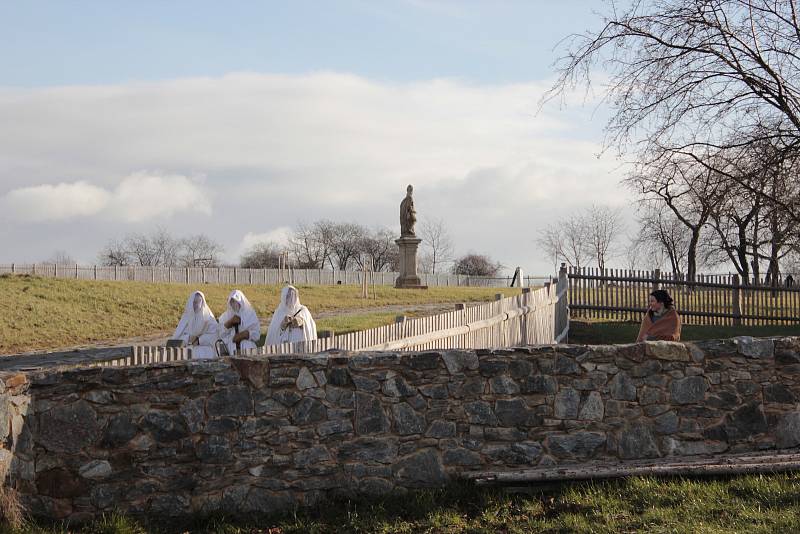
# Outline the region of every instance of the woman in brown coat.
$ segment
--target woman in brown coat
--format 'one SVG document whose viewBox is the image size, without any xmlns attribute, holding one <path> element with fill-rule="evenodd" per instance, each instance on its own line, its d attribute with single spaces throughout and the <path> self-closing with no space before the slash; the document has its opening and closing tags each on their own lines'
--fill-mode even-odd
<svg viewBox="0 0 800 534">
<path fill-rule="evenodd" d="M 665 290 L 656 290 L 651 293 L 649 297 L 649 308 L 643 319 L 636 342 L 656 340 L 679 341 L 681 333 L 681 319 L 673 305 L 673 300 Z"/>
</svg>

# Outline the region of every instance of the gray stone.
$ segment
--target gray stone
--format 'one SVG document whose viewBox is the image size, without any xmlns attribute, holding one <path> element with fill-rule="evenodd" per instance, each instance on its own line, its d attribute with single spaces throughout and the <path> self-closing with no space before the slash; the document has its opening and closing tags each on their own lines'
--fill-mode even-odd
<svg viewBox="0 0 800 534">
<path fill-rule="evenodd" d="M 473 370 L 478 369 L 479 364 L 477 354 L 471 351 L 445 351 L 441 354 L 448 371 L 451 375 L 463 373 L 464 370 Z"/>
<path fill-rule="evenodd" d="M 377 391 L 381 389 L 380 383 L 378 381 L 371 378 L 355 374 L 352 374 L 351 378 L 355 386 L 356 390 L 368 392 L 373 392 Z"/>
<path fill-rule="evenodd" d="M 657 360 L 649 360 L 641 364 L 635 365 L 630 371 L 630 375 L 633 377 L 640 378 L 649 376 L 661 372 L 662 368 L 662 364 Z"/>
<path fill-rule="evenodd" d="M 779 448 L 791 448 L 800 446 L 800 412 L 791 412 L 782 415 L 776 427 L 775 433 L 776 437 L 776 446 Z"/>
<path fill-rule="evenodd" d="M 656 432 L 663 434 L 670 434 L 674 433 L 678 430 L 679 420 L 677 414 L 673 411 L 669 411 L 659 416 L 654 419 L 654 428 Z"/>
<path fill-rule="evenodd" d="M 267 415 L 277 417 L 286 417 L 288 414 L 288 410 L 284 405 L 272 398 L 267 398 L 267 399 L 256 401 L 255 406 L 255 411 L 256 415 Z"/>
<path fill-rule="evenodd" d="M 82 465 L 79 469 L 79 476 L 92 480 L 101 480 L 111 475 L 113 470 L 109 462 L 105 460 L 94 460 Z"/>
<path fill-rule="evenodd" d="M 465 404 L 464 408 L 469 420 L 471 424 L 495 426 L 498 424 L 498 420 L 493 411 L 490 404 L 484 401 L 476 401 Z"/>
<path fill-rule="evenodd" d="M 330 461 L 331 457 L 327 447 L 321 445 L 318 445 L 299 451 L 294 454 L 294 465 L 298 468 L 305 468 L 310 465 L 322 462 Z"/>
<path fill-rule="evenodd" d="M 748 381 L 737 381 L 735 385 L 736 385 L 736 389 L 739 394 L 746 398 L 756 396 L 760 390 L 760 386 L 758 384 Z"/>
<path fill-rule="evenodd" d="M 181 417 L 165 412 L 152 411 L 146 414 L 141 423 L 142 428 L 150 433 L 157 442 L 170 442 L 184 438 L 190 435 L 184 419 Z"/>
<path fill-rule="evenodd" d="M 590 392 L 583 404 L 578 415 L 578 419 L 583 420 L 598 421 L 602 421 L 604 416 L 604 406 L 602 398 L 599 392 L 594 391 Z"/>
<path fill-rule="evenodd" d="M 346 387 L 351 385 L 351 381 L 348 369 L 345 367 L 335 367 L 328 370 L 327 378 L 329 383 L 335 386 Z"/>
<path fill-rule="evenodd" d="M 490 390 L 493 394 L 508 395 L 514 395 L 520 392 L 520 389 L 517 383 L 511 378 L 504 375 L 491 378 L 490 381 Z"/>
<path fill-rule="evenodd" d="M 445 484 L 447 477 L 439 455 L 433 449 L 425 449 L 412 454 L 397 462 L 393 467 L 393 473 L 395 478 L 402 486 L 410 488 L 421 487 L 439 487 Z"/>
<path fill-rule="evenodd" d="M 290 417 L 293 424 L 300 425 L 300 424 L 315 423 L 326 419 L 326 408 L 319 400 L 307 397 L 301 400 L 291 411 Z"/>
<path fill-rule="evenodd" d="M 796 397 L 789 388 L 782 384 L 769 384 L 764 387 L 764 398 L 765 402 L 788 404 L 792 404 L 796 402 Z"/>
<path fill-rule="evenodd" d="M 398 449 L 396 438 L 358 438 L 351 441 L 342 442 L 338 449 L 338 458 L 340 462 L 354 461 L 363 462 L 368 462 L 391 463 L 397 456 Z"/>
<path fill-rule="evenodd" d="M 148 514 L 157 517 L 183 517 L 189 512 L 190 506 L 190 498 L 185 495 L 172 493 L 164 495 L 156 495 L 149 500 Z"/>
<path fill-rule="evenodd" d="M 482 376 L 489 377 L 496 376 L 507 373 L 508 369 L 508 363 L 501 360 L 479 360 L 479 371 Z"/>
<path fill-rule="evenodd" d="M 485 382 L 483 378 L 468 378 L 461 383 L 449 384 L 450 394 L 455 398 L 465 398 L 463 397 L 474 398 L 483 394 L 485 390 Z"/>
<path fill-rule="evenodd" d="M 761 404 L 757 401 L 753 401 L 740 407 L 726 417 L 725 424 L 725 429 L 729 439 L 740 439 L 749 437 L 766 432 L 768 427 L 767 421 Z"/>
<path fill-rule="evenodd" d="M 480 454 L 477 453 L 464 448 L 453 448 L 449 449 L 446 449 L 443 454 L 443 461 L 445 465 L 471 466 L 480 465 L 482 464 L 482 460 Z"/>
<path fill-rule="evenodd" d="M 555 396 L 554 405 L 554 414 L 556 418 L 565 419 L 576 419 L 578 415 L 578 411 L 580 400 L 580 393 L 572 388 L 564 388 Z"/>
<path fill-rule="evenodd" d="M 694 440 L 680 440 L 668 437 L 662 442 L 667 456 L 680 456 L 703 455 L 718 454 L 727 450 L 729 446 L 725 443 L 719 442 L 710 442 Z"/>
<path fill-rule="evenodd" d="M 516 398 L 511 400 L 496 400 L 494 412 L 501 425 L 506 426 L 513 426 L 528 425 L 532 415 L 523 398 Z"/>
<path fill-rule="evenodd" d="M 192 400 L 188 400 L 181 405 L 179 412 L 184 418 L 188 430 L 193 433 L 199 432 L 202 427 L 205 418 L 204 409 L 204 399 L 194 399 Z"/>
<path fill-rule="evenodd" d="M 241 512 L 248 513 L 256 513 L 260 515 L 269 515 L 287 511 L 292 509 L 297 505 L 294 499 L 288 492 L 277 492 L 257 487 L 251 487 L 240 508 Z"/>
<path fill-rule="evenodd" d="M 654 404 L 660 404 L 666 402 L 666 396 L 665 392 L 658 388 L 654 388 L 649 386 L 643 386 L 639 394 L 640 405 L 644 406 Z"/>
<path fill-rule="evenodd" d="M 484 439 L 487 441 L 521 441 L 527 439 L 527 432 L 521 430 L 517 428 L 487 427 L 484 431 Z"/>
<path fill-rule="evenodd" d="M 114 394 L 112 392 L 105 390 L 92 390 L 85 395 L 85 399 L 95 404 L 105 405 L 110 404 L 115 400 Z"/>
<path fill-rule="evenodd" d="M 610 383 L 610 392 L 613 399 L 620 400 L 632 401 L 636 400 L 636 387 L 629 375 L 625 372 L 618 372 L 613 378 Z"/>
<path fill-rule="evenodd" d="M 97 416 L 90 403 L 81 400 L 70 404 L 60 404 L 55 406 L 49 411 L 39 414 L 38 425 L 37 442 L 51 452 L 76 453 L 94 443 L 100 437 L 100 428 L 98 423 Z"/>
<path fill-rule="evenodd" d="M 0 442 L 6 439 L 9 434 L 10 426 L 8 423 L 11 417 L 10 404 L 10 399 L 8 395 L 0 394 Z"/>
<path fill-rule="evenodd" d="M 370 477 L 360 480 L 358 486 L 360 492 L 365 495 L 371 497 L 382 496 L 390 494 L 394 488 L 394 486 L 391 481 L 379 478 Z"/>
<path fill-rule="evenodd" d="M 103 448 L 114 449 L 128 443 L 138 432 L 138 428 L 133 422 L 129 414 L 124 413 L 113 417 L 109 422 L 103 434 L 100 444 Z"/>
<path fill-rule="evenodd" d="M 619 458 L 626 459 L 655 458 L 661 456 L 651 428 L 649 425 L 642 423 L 635 423 L 627 426 L 621 431 L 618 439 L 619 447 Z"/>
<path fill-rule="evenodd" d="M 396 376 L 386 380 L 383 384 L 382 391 L 385 395 L 393 397 L 402 397 L 411 396 L 416 394 L 416 389 L 410 386 L 402 376 Z"/>
<path fill-rule="evenodd" d="M 555 359 L 553 373 L 558 374 L 577 375 L 582 373 L 580 367 L 574 358 L 566 356 L 560 354 L 556 354 Z"/>
<path fill-rule="evenodd" d="M 546 445 L 552 455 L 562 458 L 567 458 L 571 457 L 580 458 L 589 458 L 594 456 L 606 443 L 606 437 L 605 433 L 580 431 L 573 434 L 559 435 L 551 435 L 546 438 Z"/>
<path fill-rule="evenodd" d="M 235 431 L 239 428 L 239 423 L 237 419 L 226 417 L 209 420 L 204 428 L 204 432 L 208 434 L 224 434 Z"/>
<path fill-rule="evenodd" d="M 774 341 L 770 339 L 758 339 L 748 336 L 741 336 L 734 338 L 734 341 L 740 354 L 750 358 L 757 359 L 772 358 L 774 354 Z"/>
<path fill-rule="evenodd" d="M 694 376 L 681 379 L 673 380 L 670 386 L 670 395 L 672 403 L 681 404 L 686 404 L 699 403 L 703 401 L 708 387 L 706 379 L 701 376 Z"/>
<path fill-rule="evenodd" d="M 650 357 L 662 360 L 673 361 L 682 361 L 687 362 L 692 360 L 686 346 L 678 342 L 662 341 L 649 341 L 645 343 L 645 354 Z"/>
<path fill-rule="evenodd" d="M 531 375 L 534 369 L 534 365 L 530 362 L 525 360 L 521 360 L 512 360 L 509 365 L 509 372 L 512 378 L 517 380 L 524 379 Z"/>
<path fill-rule="evenodd" d="M 456 433 L 456 426 L 454 422 L 442 420 L 435 420 L 430 425 L 425 433 L 425 437 L 437 438 L 438 439 L 455 437 Z"/>
<path fill-rule="evenodd" d="M 362 435 L 368 434 L 388 432 L 391 426 L 388 418 L 384 412 L 380 402 L 377 398 L 369 394 L 358 392 L 356 395 L 356 404 L 355 427 L 357 433 Z"/>
<path fill-rule="evenodd" d="M 501 462 L 505 464 L 518 465 L 532 465 L 538 462 L 542 454 L 542 446 L 537 442 L 520 442 L 518 443 L 498 445 L 494 444 L 486 446 L 482 451 L 485 456 L 494 462 Z"/>
<path fill-rule="evenodd" d="M 522 393 L 547 394 L 555 394 L 558 389 L 558 382 L 553 376 L 539 375 L 537 376 L 530 376 L 525 380 L 521 389 Z"/>
<path fill-rule="evenodd" d="M 394 418 L 395 429 L 397 433 L 401 435 L 420 434 L 424 432 L 426 425 L 425 418 L 417 413 L 408 403 L 400 403 L 392 405 L 392 410 Z"/>
<path fill-rule="evenodd" d="M 232 454 L 230 442 L 224 436 L 214 435 L 210 435 L 200 441 L 197 445 L 197 455 L 198 459 L 206 463 L 214 464 L 217 463 L 228 463 L 232 458 Z"/>
<path fill-rule="evenodd" d="M 419 387 L 420 393 L 426 397 L 442 400 L 447 399 L 449 396 L 447 386 L 446 384 L 432 384 Z"/>
<path fill-rule="evenodd" d="M 271 397 L 282 404 L 287 407 L 291 407 L 301 400 L 302 396 L 296 391 L 292 389 L 283 389 L 273 392 Z M 326 388 L 330 391 L 331 388 Z"/>
<path fill-rule="evenodd" d="M 317 387 L 316 381 L 313 375 L 307 367 L 301 367 L 296 383 L 298 389 L 303 390 Z"/>
<path fill-rule="evenodd" d="M 323 438 L 332 435 L 353 432 L 353 426 L 350 420 L 346 419 L 339 420 L 328 421 L 319 425 L 317 429 L 318 434 Z"/>
<path fill-rule="evenodd" d="M 326 386 L 326 400 L 335 406 L 338 406 L 344 408 L 353 408 L 355 405 L 355 396 L 354 392 L 348 389 L 332 386 Z"/>
<path fill-rule="evenodd" d="M 209 416 L 236 416 L 253 415 L 253 399 L 249 388 L 244 386 L 233 386 L 221 390 L 208 398 L 207 407 L 207 412 Z"/>
<path fill-rule="evenodd" d="M 407 358 L 405 360 L 406 365 L 416 370 L 430 370 L 438 368 L 441 357 L 438 353 L 423 353 L 419 354 L 414 354 Z"/>
</svg>

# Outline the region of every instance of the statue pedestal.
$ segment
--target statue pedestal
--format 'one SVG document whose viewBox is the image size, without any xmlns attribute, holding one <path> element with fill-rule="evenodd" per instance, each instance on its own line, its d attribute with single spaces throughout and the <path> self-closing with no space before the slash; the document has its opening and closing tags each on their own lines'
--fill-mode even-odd
<svg viewBox="0 0 800 534">
<path fill-rule="evenodd" d="M 418 289 L 427 289 L 427 286 L 423 286 L 420 279 L 417 274 L 417 253 L 418 247 L 422 240 L 412 236 L 403 236 L 395 241 L 399 248 L 399 264 L 400 276 L 396 279 L 395 288 Z"/>
</svg>

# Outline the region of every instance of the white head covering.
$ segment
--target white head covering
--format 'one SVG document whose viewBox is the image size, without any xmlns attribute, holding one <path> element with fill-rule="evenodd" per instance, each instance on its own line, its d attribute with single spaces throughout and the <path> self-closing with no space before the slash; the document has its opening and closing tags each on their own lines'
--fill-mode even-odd
<svg viewBox="0 0 800 534">
<path fill-rule="evenodd" d="M 213 313 L 207 304 L 204 294 L 199 291 L 195 291 L 189 297 L 186 304 L 185 309 L 173 336 L 173 338 L 178 338 L 185 333 L 191 336 L 200 336 L 204 331 L 208 320 L 215 321 Z M 202 300 L 199 312 L 195 312 L 194 307 L 195 296 L 199 296 Z"/>
<path fill-rule="evenodd" d="M 239 290 L 233 290 L 229 296 L 227 302 L 227 310 L 219 317 L 220 335 L 224 340 L 228 337 L 233 337 L 233 332 L 237 330 L 240 332 L 247 330 L 250 334 L 250 339 L 254 342 L 258 340 L 260 336 L 260 324 L 254 308 L 244 294 Z M 239 316 L 241 320 L 238 329 L 225 329 L 224 324 L 235 315 Z M 231 299 L 239 304 L 239 311 L 235 312 L 231 306 Z"/>
<path fill-rule="evenodd" d="M 304 322 L 303 335 L 304 340 L 316 339 L 316 326 L 308 309 L 299 302 L 299 292 L 294 286 L 288 285 L 282 289 L 280 301 L 272 317 L 270 325 L 267 333 L 266 344 L 279 344 L 288 341 L 295 341 L 288 337 L 281 330 L 281 324 L 285 317 L 301 316 Z"/>
</svg>

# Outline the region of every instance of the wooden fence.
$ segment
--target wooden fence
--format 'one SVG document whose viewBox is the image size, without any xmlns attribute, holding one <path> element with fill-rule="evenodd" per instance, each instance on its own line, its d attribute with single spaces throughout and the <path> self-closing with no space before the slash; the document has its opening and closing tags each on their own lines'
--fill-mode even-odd
<svg viewBox="0 0 800 534">
<path fill-rule="evenodd" d="M 681 316 L 683 324 L 704 325 L 772 325 L 800 323 L 800 289 L 793 287 L 773 286 L 763 280 L 745 285 L 741 284 L 738 275 L 697 275 L 694 281 L 688 281 L 682 276 L 654 271 L 584 268 L 578 269 L 562 267 L 562 272 L 568 273 L 569 285 L 569 306 L 571 318 L 640 321 L 647 308 L 649 294 L 656 289 L 665 289 L 670 293 Z"/>
<path fill-rule="evenodd" d="M 232 285 L 292 283 L 306 285 L 361 285 L 365 273 L 361 271 L 348 271 L 317 269 L 250 269 L 234 267 L 163 267 L 141 266 L 118 266 L 38 264 L 13 264 L 0 264 L 0 274 L 28 274 L 42 277 L 110 281 L 139 281 L 146 282 L 198 284 L 216 283 Z M 467 287 L 509 287 L 513 277 L 489 277 L 420 273 L 423 285 L 434 287 L 462 286 Z M 394 285 L 398 272 L 367 272 L 367 283 L 378 285 Z M 540 286 L 551 278 L 546 276 L 525 276 L 523 287 Z"/>
</svg>

